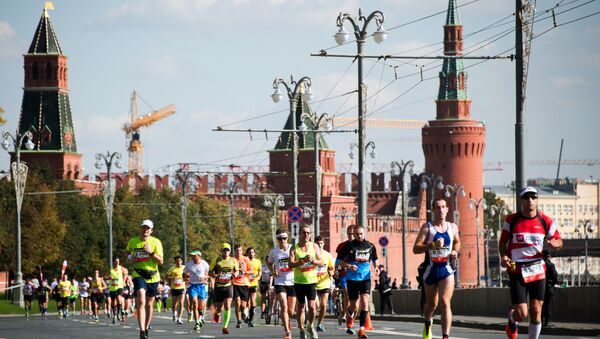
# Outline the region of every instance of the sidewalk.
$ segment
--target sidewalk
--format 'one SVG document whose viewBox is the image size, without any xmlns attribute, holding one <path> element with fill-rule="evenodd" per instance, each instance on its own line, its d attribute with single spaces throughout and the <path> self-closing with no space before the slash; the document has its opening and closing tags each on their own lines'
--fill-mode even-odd
<svg viewBox="0 0 600 339">
<path fill-rule="evenodd" d="M 542 334 L 554 335 L 577 336 L 600 336 L 600 323 L 589 323 L 555 322 L 551 322 L 549 327 L 543 328 Z M 507 320 L 506 318 L 490 317 L 469 316 L 453 315 L 453 326 L 459 327 L 474 328 L 480 329 L 504 331 Z M 372 315 L 372 320 L 394 321 L 413 322 L 423 322 L 423 317 L 416 315 L 389 315 Z M 526 320 L 519 325 L 519 333 L 527 333 L 529 324 Z M 437 315 L 434 318 L 434 323 L 439 324 L 441 316 Z"/>
</svg>

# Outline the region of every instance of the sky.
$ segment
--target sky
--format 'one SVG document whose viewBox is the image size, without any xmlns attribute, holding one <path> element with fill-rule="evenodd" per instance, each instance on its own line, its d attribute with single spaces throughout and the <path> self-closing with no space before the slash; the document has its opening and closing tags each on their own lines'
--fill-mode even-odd
<svg viewBox="0 0 600 339">
<path fill-rule="evenodd" d="M 323 58 L 309 55 L 324 49 L 331 54 L 356 54 L 356 44 L 335 45 L 336 17 L 342 12 L 357 16 L 359 7 L 367 15 L 378 9 L 385 14 L 384 26 L 390 33 L 381 45 L 370 39 L 365 44 L 366 55 L 431 56 L 441 54 L 447 0 L 119 0 L 88 1 L 56 0 L 50 15 L 64 54 L 68 56 L 70 96 L 78 151 L 83 154 L 84 174 L 96 174 L 94 154 L 119 151 L 127 167 L 127 147 L 122 125 L 130 120 L 130 96 L 134 89 L 141 95 L 139 110 L 143 114 L 173 103 L 177 106 L 176 114 L 141 131 L 144 170 L 157 174 L 179 163 L 199 163 L 206 170 L 218 170 L 229 164 L 268 169 L 268 150 L 274 148 L 278 135 L 220 132 L 211 131 L 218 126 L 235 129 L 282 129 L 289 113 L 288 100 L 272 103 L 273 79 L 310 76 L 315 97 L 312 110 L 347 118 L 357 117 L 357 95 L 353 92 L 357 87 L 357 65 L 349 58 Z M 597 129 L 600 124 L 600 29 L 600 0 L 538 0 L 536 10 L 525 105 L 526 139 L 525 154 L 527 161 L 558 160 L 560 144 L 564 138 L 563 159 L 600 159 Z M 501 162 L 501 170 L 484 171 L 484 185 L 504 185 L 514 180 L 515 64 L 509 60 L 465 60 L 472 118 L 486 122 L 487 133 L 484 164 Z M 365 60 L 363 67 L 368 91 L 367 112 L 370 118 L 434 120 L 440 61 L 420 59 L 402 60 Z M 27 51 L 43 10 L 44 0 L 0 0 L 0 107 L 4 107 L 7 124 L 0 129 L 15 132 L 23 93 L 23 56 Z M 465 50 L 472 56 L 511 55 L 514 49 L 514 1 L 459 0 Z M 367 158 L 367 170 L 388 171 L 390 161 L 413 160 L 418 170 L 425 167 L 419 129 L 367 129 L 367 140 L 376 143 L 377 159 Z M 328 134 L 327 142 L 336 152 L 337 167 L 356 170 L 357 163 L 349 157 L 350 143 L 358 141 L 355 133 Z M 599 180 L 600 166 L 562 166 L 560 176 Z M 526 178 L 556 177 L 557 166 L 526 165 Z M 8 170 L 8 154 L 0 151 L 0 170 Z M 366 30 L 373 33 L 378 27 L 371 21 Z M 553 29 L 552 8 L 557 27 Z"/>
</svg>

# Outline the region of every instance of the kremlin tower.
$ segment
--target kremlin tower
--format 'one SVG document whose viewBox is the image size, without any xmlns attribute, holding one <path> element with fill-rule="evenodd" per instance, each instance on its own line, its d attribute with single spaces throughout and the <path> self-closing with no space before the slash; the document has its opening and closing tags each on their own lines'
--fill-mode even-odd
<svg viewBox="0 0 600 339">
<path fill-rule="evenodd" d="M 483 122 L 471 119 L 470 106 L 471 101 L 467 94 L 467 78 L 462 59 L 456 57 L 461 56 L 463 51 L 462 28 L 459 20 L 457 0 L 450 0 L 444 32 L 444 55 L 449 57 L 444 60 L 439 76 L 440 85 L 436 105 L 436 119 L 430 121 L 422 130 L 422 146 L 425 158 L 425 172 L 443 177 L 443 183 L 451 185 L 464 185 L 465 196 L 457 195 L 457 206 L 454 206 L 454 197 L 446 199 L 449 207 L 448 220 L 454 221 L 454 211 L 459 211 L 459 220 L 457 220 L 461 238 L 462 247 L 459 259 L 458 279 L 462 286 L 477 286 L 477 247 L 475 210 L 469 208 L 469 199 L 483 199 L 483 156 L 485 148 L 486 129 Z M 483 244 L 480 237 L 480 271 L 483 276 Z M 481 203 L 479 213 L 481 222 L 480 229 L 483 229 L 483 207 Z M 436 191 L 436 198 L 443 197 L 443 191 Z"/>
</svg>

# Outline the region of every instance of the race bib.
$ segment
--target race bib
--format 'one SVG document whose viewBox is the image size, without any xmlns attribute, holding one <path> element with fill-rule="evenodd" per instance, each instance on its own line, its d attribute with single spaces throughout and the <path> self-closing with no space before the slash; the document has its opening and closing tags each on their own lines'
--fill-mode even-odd
<svg viewBox="0 0 600 339">
<path fill-rule="evenodd" d="M 136 260 L 136 262 L 145 262 L 149 260 L 149 253 L 142 248 L 135 248 L 133 252 L 133 256 Z"/>
<path fill-rule="evenodd" d="M 232 279 L 232 273 L 230 272 L 223 272 L 219 273 L 216 279 L 216 282 L 224 284 L 225 283 L 229 283 Z"/>
<path fill-rule="evenodd" d="M 527 265 L 521 265 L 521 272 L 524 282 L 527 283 L 540 280 L 545 279 L 545 269 L 544 265 L 542 261 L 533 264 Z"/>
<path fill-rule="evenodd" d="M 449 258 L 451 251 L 452 250 L 448 247 L 440 247 L 442 248 L 437 248 L 429 250 L 429 255 L 431 259 L 432 262 L 447 262 Z"/>
<path fill-rule="evenodd" d="M 278 262 L 279 273 L 280 272 L 290 272 L 291 270 L 289 267 L 289 258 L 284 258 L 286 259 L 280 259 Z"/>
<path fill-rule="evenodd" d="M 355 257 L 355 261 L 360 262 L 368 262 L 370 259 L 370 251 L 356 251 Z"/>
</svg>

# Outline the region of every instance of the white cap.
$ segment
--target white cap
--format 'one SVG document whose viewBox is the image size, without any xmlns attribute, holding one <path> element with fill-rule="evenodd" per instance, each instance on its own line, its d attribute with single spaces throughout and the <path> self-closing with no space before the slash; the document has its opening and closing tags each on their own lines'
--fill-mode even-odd
<svg viewBox="0 0 600 339">
<path fill-rule="evenodd" d="M 153 222 L 151 220 L 147 219 L 143 221 L 142 222 L 140 226 L 141 227 L 143 226 L 147 226 L 151 229 L 153 229 Z"/>
<path fill-rule="evenodd" d="M 522 198 L 524 198 L 522 197 L 528 193 L 531 193 L 535 195 L 536 197 L 538 194 L 538 192 L 536 188 L 529 186 L 527 186 L 521 191 L 519 196 Z"/>
</svg>

